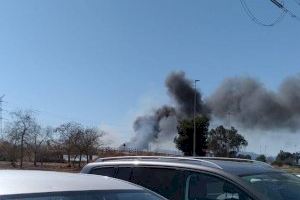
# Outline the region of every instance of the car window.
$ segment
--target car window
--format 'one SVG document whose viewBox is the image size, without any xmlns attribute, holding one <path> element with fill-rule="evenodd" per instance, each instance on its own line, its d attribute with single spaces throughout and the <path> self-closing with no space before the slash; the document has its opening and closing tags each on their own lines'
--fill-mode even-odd
<svg viewBox="0 0 300 200">
<path fill-rule="evenodd" d="M 183 171 L 175 170 L 176 169 L 156 168 L 150 168 L 138 167 L 133 169 L 131 182 L 135 183 L 151 190 L 171 200 L 182 200 L 184 196 L 183 194 L 184 192 L 184 175 Z"/>
<path fill-rule="evenodd" d="M 131 170 L 132 171 L 130 167 L 119 167 L 117 173 L 115 177 L 122 180 L 129 181 L 130 181 L 131 174 Z"/>
<path fill-rule="evenodd" d="M 92 169 L 90 173 L 92 174 L 101 175 L 105 176 L 114 177 L 115 172 L 115 168 L 113 167 L 104 167 L 102 168 L 98 168 Z"/>
<path fill-rule="evenodd" d="M 300 198 L 300 179 L 295 176 L 291 174 L 283 173 L 261 173 L 263 174 L 258 174 L 243 176 L 242 178 L 271 200 L 299 200 Z"/>
<path fill-rule="evenodd" d="M 227 181 L 217 177 L 205 174 L 199 173 L 189 173 L 187 176 L 186 181 L 185 196 L 185 200 L 241 200 L 252 200 L 248 195 L 237 187 Z"/>
</svg>

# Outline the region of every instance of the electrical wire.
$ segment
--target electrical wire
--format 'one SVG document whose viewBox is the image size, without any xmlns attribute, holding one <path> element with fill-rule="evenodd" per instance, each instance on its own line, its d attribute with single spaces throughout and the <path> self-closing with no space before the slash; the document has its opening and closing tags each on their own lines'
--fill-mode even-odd
<svg viewBox="0 0 300 200">
<path fill-rule="evenodd" d="M 245 0 L 240 0 L 242 6 L 245 12 L 252 21 L 259 25 L 264 26 L 273 26 L 277 24 L 283 20 L 283 19 L 289 11 L 286 9 L 281 9 L 282 11 L 280 15 L 271 22 L 269 23 L 264 22 L 256 17 L 250 9 L 247 4 Z M 279 5 L 284 5 L 284 1 L 283 3 Z"/>
<path fill-rule="evenodd" d="M 272 3 L 284 12 L 290 15 L 290 17 L 291 17 L 299 21 L 300 21 L 300 17 L 299 17 L 294 13 L 288 9 L 284 6 L 284 2 L 282 2 L 282 3 L 277 0 L 270 0 Z"/>
<path fill-rule="evenodd" d="M 290 16 L 290 17 L 299 21 L 300 21 L 300 17 L 296 15 L 296 14 L 289 10 L 288 10 L 285 8 L 287 11 L 287 12 Z"/>
</svg>

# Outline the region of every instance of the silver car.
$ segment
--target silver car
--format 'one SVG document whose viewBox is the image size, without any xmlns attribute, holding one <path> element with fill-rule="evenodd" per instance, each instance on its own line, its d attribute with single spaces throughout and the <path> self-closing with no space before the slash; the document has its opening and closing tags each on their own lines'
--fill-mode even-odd
<svg viewBox="0 0 300 200">
<path fill-rule="evenodd" d="M 25 200 L 166 200 L 163 198 L 148 190 L 124 181 L 118 180 L 112 178 L 101 176 L 77 174 L 55 172 L 35 171 L 0 170 L 0 200 L 18 200 L 22 199 Z"/>
<path fill-rule="evenodd" d="M 300 180 L 295 176 L 274 168 L 266 163 L 251 160 L 227 158 L 187 157 L 135 156 L 117 157 L 100 159 L 93 163 L 88 164 L 82 169 L 81 173 L 104 175 L 132 182 L 154 191 L 168 199 L 173 200 L 264 200 L 300 200 Z"/>
</svg>

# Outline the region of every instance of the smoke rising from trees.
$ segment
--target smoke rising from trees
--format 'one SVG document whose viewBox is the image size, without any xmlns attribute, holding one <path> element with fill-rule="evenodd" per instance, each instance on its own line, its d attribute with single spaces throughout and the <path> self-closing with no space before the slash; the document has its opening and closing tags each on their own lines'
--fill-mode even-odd
<svg viewBox="0 0 300 200">
<path fill-rule="evenodd" d="M 277 91 L 273 91 L 267 88 L 259 81 L 253 78 L 247 77 L 237 77 L 225 79 L 217 89 L 208 98 L 204 99 L 198 89 L 196 93 L 197 97 L 196 108 L 197 114 L 208 116 L 213 120 L 217 119 L 225 122 L 230 116 L 230 121 L 234 124 L 244 129 L 250 129 L 271 130 L 282 129 L 294 132 L 300 129 L 300 75 L 286 78 L 280 85 Z M 193 116 L 194 102 L 194 88 L 193 81 L 187 78 L 184 72 L 171 72 L 165 82 L 169 97 L 174 101 L 175 106 L 163 106 L 155 110 L 151 113 L 137 118 L 134 123 L 134 127 L 135 135 L 126 146 L 143 149 L 147 149 L 150 143 L 164 142 L 166 139 L 171 140 L 175 137 L 176 133 L 177 120 L 183 118 L 190 118 Z M 201 79 L 199 85 L 201 89 Z"/>
<path fill-rule="evenodd" d="M 135 121 L 133 127 L 135 132 L 135 136 L 132 139 L 127 145 L 132 148 L 144 149 L 148 149 L 150 143 L 164 142 L 166 140 L 170 140 L 170 138 L 174 138 L 176 134 L 177 119 L 185 117 L 193 117 L 194 101 L 194 93 L 193 82 L 185 77 L 185 72 L 172 72 L 167 78 L 165 82 L 166 88 L 167 86 L 168 93 L 172 100 L 174 100 L 175 106 L 163 106 L 155 110 L 150 114 L 138 117 Z M 204 108 L 200 92 L 198 91 L 196 92 L 197 98 L 196 108 L 198 113 L 202 112 Z"/>
<path fill-rule="evenodd" d="M 174 118 L 176 114 L 174 107 L 164 106 L 156 110 L 151 114 L 143 116 L 138 117 L 135 121 L 133 125 L 134 130 L 136 134 L 134 138 L 128 143 L 129 147 L 134 147 L 140 149 L 148 149 L 149 145 L 149 143 L 153 143 L 159 141 L 159 137 L 163 134 L 164 138 L 169 138 L 170 136 L 175 134 L 175 132 L 164 131 L 166 130 L 164 129 L 172 130 L 172 126 L 176 125 Z M 168 125 L 167 126 L 163 126 L 162 122 L 163 123 Z M 167 123 L 170 119 L 172 123 Z M 170 124 L 171 128 L 169 126 Z"/>
</svg>

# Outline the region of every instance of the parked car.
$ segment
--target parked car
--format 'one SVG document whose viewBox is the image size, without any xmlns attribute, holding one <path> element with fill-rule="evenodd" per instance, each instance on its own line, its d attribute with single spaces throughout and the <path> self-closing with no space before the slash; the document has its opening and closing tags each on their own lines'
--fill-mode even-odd
<svg viewBox="0 0 300 200">
<path fill-rule="evenodd" d="M 205 158 L 169 157 L 143 156 L 141 157 L 117 157 L 100 159 L 93 163 L 88 164 L 82 169 L 81 173 L 104 175 L 132 182 L 145 187 L 158 193 L 170 200 L 265 200 L 300 200 L 300 180 L 295 176 L 276 169 L 265 163 L 251 160 L 239 159 L 217 158 Z"/>
<path fill-rule="evenodd" d="M 3 170 L 0 170 L 0 199 L 3 200 L 143 200 L 165 200 L 165 199 L 148 190 L 124 181 L 106 177 L 101 177 L 93 175 L 89 175 L 65 173 L 54 172 L 36 171 Z"/>
</svg>

